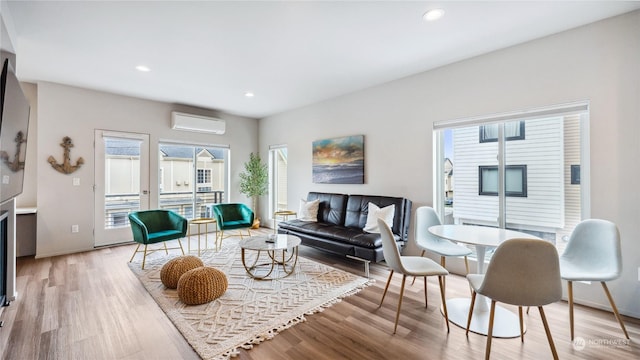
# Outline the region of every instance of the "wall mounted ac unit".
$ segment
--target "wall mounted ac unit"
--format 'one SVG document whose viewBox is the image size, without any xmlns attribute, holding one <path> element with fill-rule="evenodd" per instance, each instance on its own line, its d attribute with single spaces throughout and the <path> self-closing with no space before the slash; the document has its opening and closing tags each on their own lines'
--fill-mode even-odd
<svg viewBox="0 0 640 360">
<path fill-rule="evenodd" d="M 178 130 L 209 133 L 214 134 L 224 134 L 226 129 L 226 123 L 224 120 L 203 116 L 176 112 L 172 112 L 171 123 L 171 128 Z"/>
</svg>

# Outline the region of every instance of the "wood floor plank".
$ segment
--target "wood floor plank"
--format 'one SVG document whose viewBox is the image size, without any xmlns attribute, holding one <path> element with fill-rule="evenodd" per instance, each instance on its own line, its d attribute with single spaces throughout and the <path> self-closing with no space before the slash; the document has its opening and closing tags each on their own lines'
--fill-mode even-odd
<svg viewBox="0 0 640 360">
<path fill-rule="evenodd" d="M 3 310 L 0 319 L 6 323 L 0 330 L 0 352 L 3 359 L 112 359 L 123 360 L 146 359 L 200 359 L 129 269 L 127 263 L 134 249 L 134 245 L 123 245 L 81 253 L 42 259 L 30 257 L 19 258 L 17 262 L 17 287 L 19 299 Z M 440 311 L 439 287 L 436 278 L 428 280 L 429 305 L 425 309 L 422 279 L 417 279 L 414 285 L 408 280 L 396 335 L 392 335 L 398 301 L 401 276 L 394 276 L 383 306 L 378 307 L 389 271 L 383 264 L 371 264 L 371 277 L 376 283 L 317 314 L 307 316 L 305 321 L 248 350 L 241 350 L 237 360 L 279 359 L 475 359 L 484 357 L 486 337 L 475 334 L 466 337 L 464 329 L 452 324 L 449 334 Z M 560 359 L 640 359 L 640 320 L 627 317 L 623 318 L 632 341 L 626 341 L 612 313 L 577 305 L 575 309 L 575 331 L 586 343 L 585 348 L 576 348 L 569 339 L 567 302 L 560 302 L 544 307 Z M 538 310 L 533 308 L 525 318 L 527 330 L 523 344 L 519 339 L 494 339 L 492 343 L 492 359 L 546 359 L 552 357 Z M 364 271 L 361 263 L 302 246 L 299 255 L 361 275 Z M 465 277 L 450 274 L 447 280 L 447 298 L 470 296 Z M 213 248 L 213 237 L 209 237 L 209 248 Z M 161 251 L 151 256 L 164 256 Z M 514 312 L 517 308 L 504 306 Z"/>
</svg>

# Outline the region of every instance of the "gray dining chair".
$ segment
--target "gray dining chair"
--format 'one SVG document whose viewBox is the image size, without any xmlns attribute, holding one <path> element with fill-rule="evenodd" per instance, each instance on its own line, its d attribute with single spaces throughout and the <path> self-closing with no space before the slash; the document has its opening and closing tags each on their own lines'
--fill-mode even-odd
<svg viewBox="0 0 640 360">
<path fill-rule="evenodd" d="M 440 256 L 440 265 L 446 268 L 446 257 L 464 257 L 464 259 L 467 275 L 469 272 L 469 266 L 467 256 L 473 252 L 466 246 L 435 236 L 428 231 L 428 228 L 435 225 L 441 225 L 441 221 L 433 208 L 426 206 L 417 207 L 416 214 L 416 218 L 415 237 L 417 245 L 422 251 L 420 256 L 424 256 L 425 252 L 428 251 Z M 446 282 L 445 287 L 446 290 Z"/>
<path fill-rule="evenodd" d="M 448 271 L 434 261 L 428 258 L 416 256 L 402 256 L 399 251 L 397 244 L 389 227 L 382 219 L 378 219 L 378 224 L 381 236 L 385 261 L 390 270 L 390 272 L 382 297 L 379 307 L 382 305 L 388 290 L 394 271 L 403 274 L 393 334 L 397 333 L 396 332 L 401 308 L 406 280 L 406 276 L 415 276 L 424 277 L 425 306 L 428 306 L 427 297 L 427 276 L 438 276 L 441 295 L 442 307 L 447 327 L 447 332 L 449 332 L 449 324 L 445 298 L 444 283 L 444 276 L 448 275 Z"/>
<path fill-rule="evenodd" d="M 524 332 L 522 310 L 522 306 L 537 306 L 541 317 L 554 360 L 558 357 L 550 330 L 544 313 L 543 306 L 560 300 L 562 296 L 562 288 L 558 253 L 554 245 L 546 241 L 533 239 L 512 239 L 504 242 L 498 247 L 492 257 L 485 274 L 468 274 L 467 278 L 473 290 L 467 323 L 466 334 L 468 335 L 477 293 L 491 299 L 489 323 L 485 355 L 485 359 L 489 359 L 491 347 L 496 302 L 518 306 L 520 326 L 521 340 L 524 341 Z"/>
<path fill-rule="evenodd" d="M 589 219 L 581 222 L 574 228 L 564 252 L 560 258 L 561 278 L 568 281 L 568 294 L 571 340 L 574 339 L 573 290 L 573 281 L 599 281 L 610 303 L 615 316 L 628 340 L 629 338 L 626 328 L 605 282 L 615 280 L 620 276 L 622 269 L 622 260 L 619 230 L 616 225 L 609 221 L 598 219 Z"/>
</svg>

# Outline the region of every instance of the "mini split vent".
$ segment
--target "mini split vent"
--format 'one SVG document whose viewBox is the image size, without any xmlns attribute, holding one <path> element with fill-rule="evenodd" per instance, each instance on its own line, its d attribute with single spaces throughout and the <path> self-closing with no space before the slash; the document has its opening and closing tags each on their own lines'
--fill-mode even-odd
<svg viewBox="0 0 640 360">
<path fill-rule="evenodd" d="M 171 123 L 171 128 L 177 130 L 208 133 L 213 134 L 225 134 L 226 125 L 226 121 L 210 117 L 189 114 L 177 112 L 172 112 Z"/>
</svg>

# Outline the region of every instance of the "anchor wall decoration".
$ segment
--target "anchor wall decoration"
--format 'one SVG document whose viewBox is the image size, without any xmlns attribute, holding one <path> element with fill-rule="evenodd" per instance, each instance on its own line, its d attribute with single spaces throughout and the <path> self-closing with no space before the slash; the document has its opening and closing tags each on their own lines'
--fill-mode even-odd
<svg viewBox="0 0 640 360">
<path fill-rule="evenodd" d="M 19 131 L 16 136 L 15 140 L 16 144 L 16 153 L 13 161 L 9 161 L 9 154 L 5 151 L 0 151 L 0 157 L 12 172 L 16 172 L 20 170 L 24 169 L 25 162 L 19 160 L 20 153 L 22 145 L 27 142 L 22 131 Z"/>
<path fill-rule="evenodd" d="M 81 157 L 77 158 L 76 165 L 71 165 L 70 156 L 70 148 L 74 146 L 70 137 L 65 136 L 60 146 L 64 148 L 63 155 L 64 159 L 62 164 L 57 163 L 53 156 L 49 156 L 48 161 L 55 170 L 62 173 L 66 174 L 70 174 L 74 172 L 81 167 L 82 164 L 84 164 L 84 159 Z"/>
</svg>

